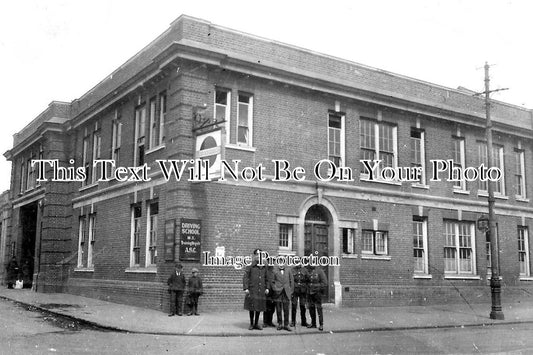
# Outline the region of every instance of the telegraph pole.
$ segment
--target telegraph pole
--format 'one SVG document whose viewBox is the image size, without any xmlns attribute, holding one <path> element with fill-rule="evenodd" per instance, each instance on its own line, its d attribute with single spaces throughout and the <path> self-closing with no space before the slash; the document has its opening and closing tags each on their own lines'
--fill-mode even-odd
<svg viewBox="0 0 533 355">
<path fill-rule="evenodd" d="M 491 293 L 491 306 L 490 319 L 503 320 L 504 316 L 501 304 L 501 286 L 499 262 L 499 244 L 498 237 L 496 233 L 496 222 L 494 210 L 495 201 L 494 194 L 494 182 L 488 179 L 488 194 L 489 230 L 491 253 L 491 277 L 490 281 Z M 484 68 L 485 70 L 485 89 L 486 127 L 487 153 L 488 167 L 492 167 L 493 160 L 492 137 L 491 107 L 490 100 L 490 92 L 489 66 L 486 61 Z"/>
</svg>

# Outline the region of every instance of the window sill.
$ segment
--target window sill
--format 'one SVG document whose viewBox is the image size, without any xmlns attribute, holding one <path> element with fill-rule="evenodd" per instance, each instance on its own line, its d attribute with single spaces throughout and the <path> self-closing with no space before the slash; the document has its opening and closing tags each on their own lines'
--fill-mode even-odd
<svg viewBox="0 0 533 355">
<path fill-rule="evenodd" d="M 91 189 L 99 185 L 97 184 L 99 183 L 91 183 L 93 184 L 83 186 L 79 188 L 79 192 L 85 191 L 86 190 Z"/>
<path fill-rule="evenodd" d="M 383 179 L 370 180 L 368 175 L 360 175 L 360 181 L 365 182 L 375 183 L 386 184 L 390 185 L 401 186 L 402 184 L 401 182 L 397 181 L 381 180 Z"/>
<path fill-rule="evenodd" d="M 515 196 L 515 200 L 518 202 L 528 203 L 531 201 L 527 198 L 526 198 L 519 196 Z"/>
<path fill-rule="evenodd" d="M 361 259 L 368 260 L 385 260 L 390 261 L 392 257 L 384 255 L 383 256 L 377 255 L 370 255 L 362 254 L 361 257 Z"/>
<path fill-rule="evenodd" d="M 278 255 L 296 255 L 296 252 L 291 249 L 283 248 L 279 247 L 278 250 Z"/>
<path fill-rule="evenodd" d="M 423 184 L 419 184 L 414 183 L 414 184 L 410 185 L 414 188 L 424 189 L 429 190 L 429 185 Z"/>
<path fill-rule="evenodd" d="M 415 274 L 414 276 L 413 274 L 413 279 L 432 279 L 432 275 L 430 274 Z"/>
<path fill-rule="evenodd" d="M 495 193 L 494 196 L 494 198 L 498 199 L 507 200 L 510 198 L 507 196 Z M 478 197 L 488 197 L 488 192 L 484 191 L 478 191 Z"/>
<path fill-rule="evenodd" d="M 150 154 L 163 149 L 167 146 L 163 143 L 163 144 L 157 146 L 146 151 L 145 154 L 146 155 Z"/>
<path fill-rule="evenodd" d="M 470 195 L 470 191 L 460 189 L 456 188 L 454 188 L 453 191 L 454 194 L 457 194 Z"/>
<path fill-rule="evenodd" d="M 256 148 L 251 146 L 234 144 L 228 144 L 224 147 L 226 148 L 245 151 L 254 152 L 256 151 Z"/>
<path fill-rule="evenodd" d="M 467 280 L 481 280 L 481 277 L 477 275 L 446 275 L 445 274 L 444 279 L 455 279 L 462 280 L 460 279 Z"/>
<path fill-rule="evenodd" d="M 73 270 L 76 272 L 94 272 L 94 267 L 88 268 L 78 267 Z"/>
<path fill-rule="evenodd" d="M 148 267 L 130 267 L 126 269 L 125 270 L 126 273 L 153 273 L 153 274 L 157 273 L 157 269 L 155 266 L 152 266 Z"/>
<path fill-rule="evenodd" d="M 356 254 L 342 254 L 342 256 L 341 257 L 345 259 L 354 259 L 358 258 L 358 255 Z"/>
<path fill-rule="evenodd" d="M 527 276 L 520 276 L 519 279 L 519 281 L 533 281 L 533 277 Z"/>
</svg>

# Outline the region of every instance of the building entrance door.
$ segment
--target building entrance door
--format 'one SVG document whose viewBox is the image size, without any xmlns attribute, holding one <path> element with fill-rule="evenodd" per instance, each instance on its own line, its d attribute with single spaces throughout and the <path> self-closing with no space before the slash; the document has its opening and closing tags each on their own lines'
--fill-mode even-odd
<svg viewBox="0 0 533 355">
<path fill-rule="evenodd" d="M 328 215 L 322 206 L 316 205 L 310 208 L 307 213 L 304 228 L 304 256 L 314 255 L 319 258 L 322 256 L 329 256 L 329 244 L 328 246 L 329 232 Z M 324 289 L 323 302 L 330 302 L 330 297 L 329 282 L 327 282 L 328 286 Z M 329 268 L 326 266 L 322 268 L 327 278 L 329 281 Z"/>
</svg>

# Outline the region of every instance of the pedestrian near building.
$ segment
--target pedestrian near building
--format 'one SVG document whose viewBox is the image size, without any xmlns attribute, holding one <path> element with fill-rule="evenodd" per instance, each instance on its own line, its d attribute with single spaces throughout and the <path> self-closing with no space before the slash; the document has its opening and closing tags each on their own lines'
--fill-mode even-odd
<svg viewBox="0 0 533 355">
<path fill-rule="evenodd" d="M 318 313 L 319 323 L 319 330 L 322 331 L 323 329 L 323 317 L 322 300 L 322 296 L 327 286 L 327 280 L 324 271 L 320 267 L 310 266 L 309 269 L 309 278 L 308 299 L 309 307 L 311 318 L 311 324 L 306 327 L 311 328 L 317 328 L 316 317 L 316 313 Z"/>
<path fill-rule="evenodd" d="M 182 271 L 183 267 L 179 262 L 175 266 L 175 270 L 170 276 L 167 281 L 169 287 L 170 299 L 170 311 L 169 316 L 173 316 L 177 314 L 178 316 L 182 316 L 183 295 L 186 287 L 186 279 Z"/>
<path fill-rule="evenodd" d="M 246 267 L 243 279 L 243 288 L 245 295 L 244 308 L 249 311 L 250 325 L 249 330 L 255 329 L 262 330 L 262 326 L 258 324 L 260 312 L 264 312 L 266 309 L 266 297 L 269 292 L 270 282 L 270 278 L 267 277 L 266 267 L 263 265 L 259 265 L 259 258 L 260 250 L 256 249 L 253 253 L 253 257 L 252 264 Z"/>
<path fill-rule="evenodd" d="M 272 282 L 272 289 L 274 293 L 274 299 L 276 303 L 276 311 L 278 323 L 277 331 L 278 330 L 284 329 L 288 331 L 292 331 L 289 326 L 289 312 L 291 299 L 294 288 L 294 281 L 292 273 L 290 269 L 286 269 L 284 265 L 280 265 L 277 270 L 274 271 L 274 276 Z"/>
<path fill-rule="evenodd" d="M 18 278 L 19 274 L 19 267 L 15 257 L 14 255 L 6 267 L 7 279 L 7 288 L 9 289 L 13 289 L 15 283 Z"/>
<path fill-rule="evenodd" d="M 309 275 L 307 269 L 302 267 L 301 264 L 297 264 L 292 270 L 294 281 L 294 289 L 291 300 L 292 307 L 291 308 L 291 327 L 295 327 L 296 323 L 296 315 L 298 306 L 299 306 L 300 312 L 301 324 L 303 327 L 307 327 L 306 315 L 306 309 Z"/>
<path fill-rule="evenodd" d="M 269 292 L 266 298 L 266 309 L 263 313 L 263 327 L 276 327 L 273 323 L 273 318 L 276 308 L 276 304 L 274 300 L 274 293 L 271 286 Z M 273 276 L 274 270 L 272 265 L 266 265 L 267 272 L 267 279 L 272 280 Z"/>
<path fill-rule="evenodd" d="M 188 316 L 194 315 L 199 316 L 198 309 L 198 302 L 199 296 L 203 295 L 203 287 L 201 278 L 198 275 L 198 269 L 193 267 L 192 271 L 192 275 L 188 281 L 188 289 L 189 295 L 188 295 L 190 302 L 190 306 L 191 308 Z"/>
</svg>

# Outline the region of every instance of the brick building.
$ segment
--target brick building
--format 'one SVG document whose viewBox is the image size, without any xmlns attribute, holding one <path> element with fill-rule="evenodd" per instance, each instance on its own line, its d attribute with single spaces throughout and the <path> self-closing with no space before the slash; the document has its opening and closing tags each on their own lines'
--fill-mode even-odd
<svg viewBox="0 0 533 355">
<path fill-rule="evenodd" d="M 160 309 L 167 307 L 166 279 L 178 259 L 184 264 L 186 273 L 198 266 L 205 281 L 204 307 L 219 309 L 222 305 L 238 309 L 242 306 L 242 271 L 231 267 L 205 266 L 198 251 L 246 257 L 257 246 L 272 254 L 307 255 L 312 252 L 340 258 L 340 266 L 327 268 L 329 285 L 326 299 L 338 305 L 404 305 L 489 300 L 490 254 L 486 236 L 475 227 L 476 220 L 486 211 L 486 181 L 431 181 L 432 161 L 453 159 L 454 168 L 477 167 L 486 160 L 484 101 L 467 91 L 451 89 L 217 26 L 203 20 L 181 16 L 161 35 L 79 99 L 69 103 L 54 102 L 14 138 L 13 148 L 5 154 L 13 164 L 10 195 L 12 207 L 11 228 L 7 231 L 18 259 L 31 259 L 36 290 L 67 292 Z M 532 221 L 533 167 L 532 161 L 533 113 L 529 110 L 501 102 L 493 102 L 495 164 L 505 175 L 496 185 L 498 227 L 504 297 L 519 299 L 532 293 L 529 230 Z M 194 182 L 184 178 L 166 180 L 156 160 L 188 160 L 207 157 L 212 165 L 211 182 Z M 147 166 L 149 181 L 101 181 L 102 167 L 90 164 L 97 159 L 113 159 L 121 167 Z M 375 172 L 398 167 L 418 167 L 423 173 L 417 182 L 373 180 L 360 162 L 364 159 L 382 160 Z M 30 162 L 37 158 L 58 160 L 63 178 L 76 178 L 76 168 L 84 168 L 87 175 L 78 182 L 50 181 L 54 168 L 46 164 L 47 181 L 37 181 L 37 172 Z M 306 170 L 302 181 L 272 181 L 275 159 Z M 313 167 L 324 158 L 353 172 L 353 181 L 319 181 L 333 170 L 324 163 L 316 174 Z M 216 167 L 221 160 L 250 169 L 236 180 Z M 199 231 L 201 236 L 199 250 L 186 250 L 185 233 Z M 252 167 L 264 166 L 264 182 L 252 179 Z"/>
</svg>

